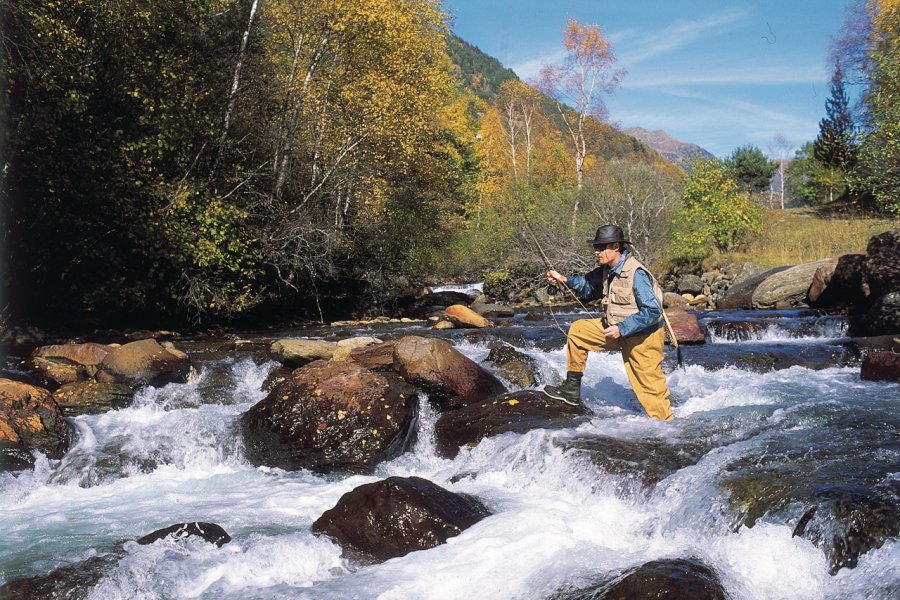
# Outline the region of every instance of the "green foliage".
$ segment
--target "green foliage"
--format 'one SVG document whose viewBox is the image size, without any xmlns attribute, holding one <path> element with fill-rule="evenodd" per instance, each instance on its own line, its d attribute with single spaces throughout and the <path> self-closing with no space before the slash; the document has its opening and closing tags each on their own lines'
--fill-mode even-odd
<svg viewBox="0 0 900 600">
<path fill-rule="evenodd" d="M 852 178 L 855 187 L 871 194 L 883 209 L 894 214 L 900 214 L 900 3 L 882 0 L 872 3 L 873 17 L 873 33 L 868 51 L 868 88 L 863 97 L 868 110 L 869 126 L 863 133 L 857 165 Z"/>
<path fill-rule="evenodd" d="M 841 68 L 837 65 L 832 78 L 830 98 L 826 101 L 826 116 L 820 123 L 820 133 L 814 143 L 814 150 L 813 154 L 819 162 L 828 167 L 846 172 L 855 165 L 857 150 L 854 127 L 849 105 L 849 100 L 844 90 L 844 85 Z"/>
<path fill-rule="evenodd" d="M 786 182 L 789 194 L 803 203 L 813 205 L 821 205 L 830 203 L 843 196 L 846 191 L 846 176 L 841 169 L 829 167 L 821 162 L 814 156 L 813 142 L 809 142 L 796 152 L 795 158 L 789 164 L 786 174 Z"/>
<path fill-rule="evenodd" d="M 454 75 L 463 81 L 482 98 L 495 98 L 501 84 L 508 80 L 518 79 L 513 71 L 503 66 L 498 60 L 485 54 L 475 47 L 453 34 L 447 34 L 447 49 L 448 55 L 454 67 Z"/>
<path fill-rule="evenodd" d="M 678 260 L 692 262 L 707 256 L 713 247 L 725 253 L 739 248 L 753 236 L 761 233 L 761 209 L 750 199 L 749 195 L 740 192 L 727 167 L 715 158 L 694 163 L 686 181 L 682 197 L 674 221 L 675 228 L 673 248 L 674 257 Z"/>
<path fill-rule="evenodd" d="M 758 147 L 751 145 L 747 145 L 736 149 L 725 162 L 733 178 L 742 192 L 759 193 L 768 189 L 773 175 L 778 167 L 777 163 L 768 159 Z"/>
</svg>

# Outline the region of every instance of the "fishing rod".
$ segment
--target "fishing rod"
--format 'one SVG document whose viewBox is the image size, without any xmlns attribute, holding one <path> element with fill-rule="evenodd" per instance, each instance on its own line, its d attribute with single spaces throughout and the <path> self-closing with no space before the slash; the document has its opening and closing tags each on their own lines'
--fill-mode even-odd
<svg viewBox="0 0 900 600">
<path fill-rule="evenodd" d="M 674 331 L 662 305 L 660 301 L 660 310 L 665 328 L 669 336 L 671 342 L 676 351 L 676 356 L 678 367 L 684 369 L 683 359 L 681 349 Z M 538 241 L 526 219 L 522 219 L 522 223 L 548 270 L 555 271 L 552 264 Z M 569 292 L 579 305 L 595 323 L 600 322 L 599 318 L 594 316 L 592 312 L 585 306 L 577 295 L 565 282 L 558 281 L 556 282 Z M 656 282 L 655 277 L 647 271 L 653 281 Z M 557 326 L 562 332 L 562 329 L 557 321 Z M 597 327 L 602 330 L 601 324 L 597 324 Z"/>
</svg>

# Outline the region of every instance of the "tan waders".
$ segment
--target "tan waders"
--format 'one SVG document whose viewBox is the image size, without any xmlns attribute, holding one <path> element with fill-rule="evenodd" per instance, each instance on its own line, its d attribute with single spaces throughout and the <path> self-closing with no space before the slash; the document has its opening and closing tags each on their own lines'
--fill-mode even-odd
<svg viewBox="0 0 900 600">
<path fill-rule="evenodd" d="M 662 420 L 670 420 L 674 418 L 669 399 L 669 391 L 661 366 L 663 359 L 663 351 L 665 331 L 662 327 L 648 333 L 641 333 L 615 339 L 607 339 L 603 332 L 603 325 L 601 319 L 581 319 L 573 322 L 568 330 L 567 343 L 567 369 L 572 372 L 583 373 L 585 369 L 589 351 L 617 350 L 621 352 L 630 383 L 640 403 L 650 417 Z"/>
</svg>

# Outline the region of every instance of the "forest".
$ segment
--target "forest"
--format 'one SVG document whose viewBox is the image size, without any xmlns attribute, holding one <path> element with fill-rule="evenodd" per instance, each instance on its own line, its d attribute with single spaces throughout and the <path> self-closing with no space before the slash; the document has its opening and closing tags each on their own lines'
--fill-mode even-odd
<svg viewBox="0 0 900 600">
<path fill-rule="evenodd" d="M 900 1 L 859 1 L 857 19 L 848 19 L 834 45 L 834 77 L 819 135 L 789 160 L 771 160 L 755 147 L 737 148 L 729 159 L 699 161 L 687 172 L 608 124 L 603 99 L 621 79 L 614 52 L 599 26 L 568 22 L 562 32 L 566 61 L 546 67 L 539 81 L 527 82 L 452 34 L 438 0 L 1 0 L 3 83 L 0 108 L 2 132 L 2 290 L 0 320 L 6 322 L 183 325 L 378 314 L 423 283 L 532 275 L 540 279 L 541 259 L 523 228 L 531 229 L 560 269 L 586 267 L 583 243 L 600 221 L 623 225 L 645 260 L 656 265 L 693 265 L 713 254 L 738 249 L 761 233 L 764 209 L 791 201 L 821 204 L 850 201 L 892 216 L 900 211 Z M 863 88 L 859 107 L 852 107 L 843 86 L 850 81 Z"/>
</svg>

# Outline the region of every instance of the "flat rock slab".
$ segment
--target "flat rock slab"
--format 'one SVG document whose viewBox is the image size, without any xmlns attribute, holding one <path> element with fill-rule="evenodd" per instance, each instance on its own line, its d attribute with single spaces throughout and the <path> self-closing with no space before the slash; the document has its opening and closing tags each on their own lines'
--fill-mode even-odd
<svg viewBox="0 0 900 600">
<path fill-rule="evenodd" d="M 438 420 L 435 426 L 435 432 L 438 452 L 443 456 L 452 458 L 457 455 L 461 446 L 478 444 L 484 438 L 508 432 L 522 433 L 539 428 L 552 429 L 574 427 L 593 414 L 585 406 L 573 406 L 550 399 L 541 392 L 525 390 L 506 394 L 445 413 Z"/>
</svg>

